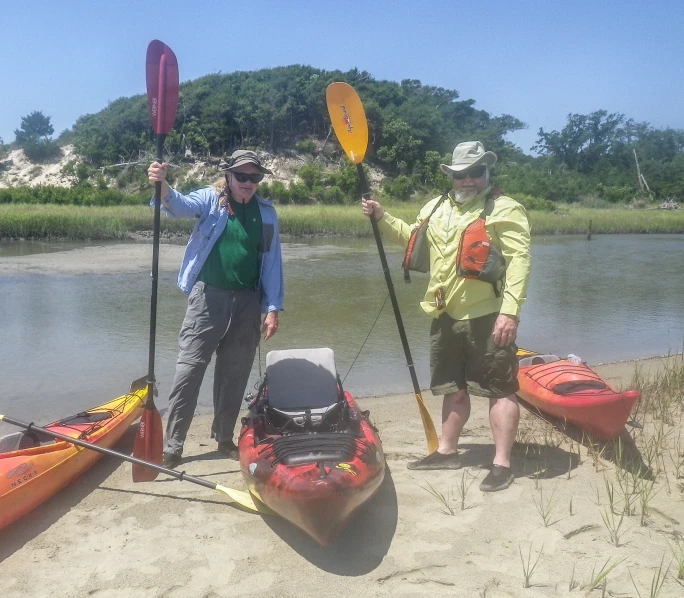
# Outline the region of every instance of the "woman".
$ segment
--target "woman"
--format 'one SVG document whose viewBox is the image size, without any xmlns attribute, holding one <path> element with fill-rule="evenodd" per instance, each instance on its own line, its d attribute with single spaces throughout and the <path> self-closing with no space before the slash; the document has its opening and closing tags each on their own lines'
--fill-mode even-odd
<svg viewBox="0 0 684 598">
<path fill-rule="evenodd" d="M 181 462 L 184 442 L 194 414 L 204 374 L 214 352 L 216 356 L 213 393 L 214 413 L 211 435 L 218 443 L 218 451 L 234 459 L 238 458 L 237 447 L 233 440 L 233 433 L 259 341 L 260 327 L 266 341 L 278 330 L 278 312 L 283 309 L 283 279 L 281 250 L 276 212 L 271 203 L 256 195 L 258 183 L 271 171 L 264 167 L 255 153 L 247 150 L 236 150 L 227 161 L 220 162 L 219 169 L 225 172 L 225 186 L 218 192 L 209 186 L 184 196 L 166 183 L 167 165 L 154 162 L 148 169 L 149 181 L 162 183 L 161 199 L 164 213 L 170 217 L 197 218 L 186 248 L 178 279 L 178 286 L 188 296 L 188 306 L 179 336 L 180 348 L 173 385 L 170 393 L 164 464 L 173 468 Z M 262 325 L 260 314 L 266 314 Z"/>
</svg>

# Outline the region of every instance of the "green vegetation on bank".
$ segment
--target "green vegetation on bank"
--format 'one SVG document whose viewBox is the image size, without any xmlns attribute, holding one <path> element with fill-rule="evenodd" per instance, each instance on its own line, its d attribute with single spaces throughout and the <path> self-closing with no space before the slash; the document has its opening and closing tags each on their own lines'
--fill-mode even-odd
<svg viewBox="0 0 684 598">
<path fill-rule="evenodd" d="M 0 238 L 7 239 L 32 238 L 36 239 L 55 238 L 82 240 L 126 239 L 136 234 L 151 234 L 153 222 L 153 210 L 147 206 L 86 207 L 51 205 L 0 205 Z M 684 233 L 684 210 L 665 211 L 659 210 L 591 209 L 568 205 L 553 213 L 535 210 L 528 211 L 533 235 L 568 234 L 585 234 L 591 219 L 593 234 L 633 233 Z M 372 236 L 371 228 L 361 213 L 358 205 L 330 206 L 313 205 L 309 206 L 277 205 L 283 235 L 300 236 L 317 235 Z M 162 236 L 185 236 L 191 231 L 194 220 L 162 218 Z M 388 211 L 412 224 L 420 208 L 420 203 L 391 202 L 386 204 Z"/>
<path fill-rule="evenodd" d="M 298 64 L 249 72 L 219 73 L 182 83 L 177 121 L 167 140 L 167 161 L 178 167 L 172 175 L 179 186 L 192 186 L 188 156 L 201 159 L 205 164 L 217 164 L 219 158 L 240 147 L 282 155 L 294 150 L 309 160 L 288 187 L 273 182 L 274 195 L 281 203 L 342 204 L 351 202 L 341 150 L 331 130 L 324 99 L 326 86 L 333 81 L 344 81 L 355 87 L 364 102 L 370 132 L 366 162 L 384 177 L 379 186 L 388 197 L 405 201 L 428 196 L 449 185 L 438 166 L 448 161 L 457 142 L 478 138 L 500 158 L 492 173 L 494 183 L 510 194 L 519 194 L 556 204 L 575 203 L 593 195 L 605 203 L 628 204 L 637 201 L 653 204 L 684 199 L 684 130 L 655 127 L 606 110 L 568 115 L 566 124 L 558 131 L 539 130 L 534 149 L 538 155 L 530 156 L 506 139 L 508 135 L 526 126 L 512 115 L 494 116 L 475 107 L 475 99 L 460 99 L 458 91 L 420 84 L 420 80 L 383 81 L 362 70 L 328 71 Z M 115 100 L 98 113 L 81 116 L 71 130 L 63 132 L 56 142 L 74 144 L 79 162 L 71 165 L 74 186 L 92 185 L 137 193 L 146 185 L 144 170 L 154 152 L 154 136 L 150 128 L 145 95 Z M 23 147 L 33 160 L 48 159 L 55 146 L 49 117 L 36 110 L 23 118 L 13 145 Z M 2 159 L 8 148 L 0 142 L 0 177 L 5 165 Z"/>
</svg>

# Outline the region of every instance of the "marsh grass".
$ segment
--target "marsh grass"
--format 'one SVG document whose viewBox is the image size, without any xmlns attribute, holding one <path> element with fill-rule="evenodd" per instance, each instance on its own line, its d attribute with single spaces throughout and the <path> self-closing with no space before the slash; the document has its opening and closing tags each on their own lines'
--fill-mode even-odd
<svg viewBox="0 0 684 598">
<path fill-rule="evenodd" d="M 475 481 L 476 477 L 468 473 L 468 471 L 464 469 L 458 484 L 456 488 L 457 493 L 460 500 L 460 506 L 461 510 L 466 510 L 466 499 L 467 493 L 469 489 Z"/>
<path fill-rule="evenodd" d="M 633 516 L 637 511 L 635 506 L 640 494 L 640 490 L 643 480 L 637 472 L 626 470 L 616 469 L 616 478 L 623 505 L 622 513 L 628 516 Z"/>
<path fill-rule="evenodd" d="M 426 481 L 427 487 L 423 486 L 420 487 L 433 496 L 438 503 L 440 512 L 444 513 L 444 514 L 453 516 L 456 512 L 450 503 L 449 497 L 442 492 L 431 484 Z"/>
<path fill-rule="evenodd" d="M 625 532 L 622 527 L 624 521 L 625 513 L 621 513 L 617 515 L 608 509 L 604 509 L 601 513 L 601 517 L 608 532 L 611 543 L 618 547 L 620 546 L 620 542 Z"/>
<path fill-rule="evenodd" d="M 554 497 L 557 486 L 554 486 L 550 496 L 544 497 L 544 491 L 543 487 L 539 487 L 539 499 L 533 495 L 533 501 L 537 510 L 543 521 L 544 527 L 548 527 L 558 521 L 551 521 L 551 513 L 554 507 Z"/>
<path fill-rule="evenodd" d="M 608 504 L 611 512 L 615 514 L 615 492 L 613 484 L 609 481 L 604 474 L 604 485 L 606 490 L 606 494 L 608 499 Z"/>
<path fill-rule="evenodd" d="M 608 444 L 596 442 L 595 440 L 589 438 L 588 443 L 588 452 L 592 460 L 594 467 L 596 473 L 604 469 L 602 461 L 607 450 Z"/>
<path fill-rule="evenodd" d="M 668 545 L 674 557 L 674 561 L 676 566 L 676 570 L 675 575 L 677 580 L 684 582 L 684 539 L 680 538 L 677 538 L 673 547 L 668 541 Z"/>
<path fill-rule="evenodd" d="M 555 213 L 531 211 L 529 215 L 530 224 L 536 234 L 586 234 L 588 227 L 589 220 L 592 220 L 592 234 L 631 233 L 667 233 L 684 232 L 684 215 L 680 209 L 671 211 L 659 210 L 595 209 L 577 207 L 573 205 L 568 206 L 559 206 L 559 210 Z M 669 214 L 664 212 L 676 212 L 676 214 Z"/>
<path fill-rule="evenodd" d="M 595 565 L 592 569 L 592 573 L 588 583 L 585 587 L 589 592 L 602 586 L 605 594 L 607 582 L 607 577 L 621 562 L 625 560 L 624 558 L 614 562 L 615 563 L 610 564 L 610 559 L 609 557 L 597 574 L 595 571 Z"/>
<path fill-rule="evenodd" d="M 13 238 L 120 239 L 133 232 L 151 231 L 153 226 L 151 210 L 147 205 L 138 205 L 103 207 L 46 204 L 0 204 L 0 237 Z M 528 214 L 534 235 L 565 234 L 585 234 L 591 218 L 593 234 L 634 233 L 684 233 L 684 211 L 647 211 L 623 209 L 589 209 L 566 205 L 558 214 L 531 210 Z M 280 204 L 276 200 L 275 205 L 279 215 L 281 233 L 292 236 L 335 235 L 371 237 L 372 231 L 367 219 L 363 217 L 358 204 L 342 205 L 294 205 Z M 383 205 L 394 215 L 411 224 L 415 222 L 419 210 L 429 197 L 412 202 L 383 201 Z M 162 228 L 174 234 L 189 234 L 194 221 L 162 218 Z"/>
<path fill-rule="evenodd" d="M 684 478 L 684 453 L 681 442 L 681 433 L 674 442 L 672 448 L 668 453 L 671 461 L 674 467 L 674 475 L 676 480 Z"/>
<path fill-rule="evenodd" d="M 655 480 L 642 480 L 639 489 L 640 519 L 640 524 L 642 527 L 646 525 L 646 521 L 649 511 L 649 506 L 651 499 L 657 492 L 655 489 Z"/>
<path fill-rule="evenodd" d="M 633 419 L 643 424 L 646 420 L 646 415 L 650 414 L 654 420 L 673 426 L 684 409 L 684 354 L 668 355 L 664 361 L 664 365 L 656 374 L 646 375 L 637 365 L 629 387 L 639 390 L 640 396 L 632 415 Z"/>
<path fill-rule="evenodd" d="M 575 576 L 576 562 L 574 562 L 573 565 L 571 576 L 568 586 L 568 591 L 571 592 L 579 586 L 579 582 L 575 581 Z"/>
<path fill-rule="evenodd" d="M 650 591 L 648 595 L 649 598 L 657 598 L 660 594 L 670 568 L 671 563 L 663 573 L 663 567 L 665 555 L 663 555 L 659 568 L 655 572 L 651 582 Z M 640 593 L 636 584 L 631 574 L 631 571 L 629 571 L 630 578 L 639 597 L 642 598 L 642 594 Z"/>
<path fill-rule="evenodd" d="M 78 240 L 91 239 L 124 239 L 135 233 L 153 230 L 153 210 L 147 206 L 123 206 L 107 207 L 87 206 L 67 206 L 46 204 L 48 205 L 0 205 L 0 238 L 65 238 Z M 162 218 L 162 236 L 189 234 L 195 221 L 186 220 Z"/>
<path fill-rule="evenodd" d="M 523 588 L 530 588 L 530 581 L 536 567 L 543 552 L 544 545 L 542 545 L 533 562 L 532 551 L 532 543 L 530 543 L 527 558 L 523 554 L 521 544 L 519 544 L 519 552 L 522 565 L 524 580 Z"/>
<path fill-rule="evenodd" d="M 458 496 L 458 502 L 461 511 L 466 510 L 466 499 L 468 491 L 478 476 L 471 475 L 465 468 L 462 472 L 460 479 L 456 487 L 456 492 L 452 489 L 446 493 L 443 492 L 428 482 L 425 482 L 427 486 L 421 486 L 421 488 L 433 496 L 439 505 L 440 512 L 452 516 L 456 514 L 456 510 L 452 504 Z"/>
</svg>

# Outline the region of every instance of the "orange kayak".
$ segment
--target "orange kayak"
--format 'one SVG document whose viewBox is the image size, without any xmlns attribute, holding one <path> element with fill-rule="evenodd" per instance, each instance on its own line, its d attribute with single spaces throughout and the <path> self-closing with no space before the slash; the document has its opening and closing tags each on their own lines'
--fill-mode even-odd
<svg viewBox="0 0 684 598">
<path fill-rule="evenodd" d="M 99 453 L 65 442 L 47 438 L 35 433 L 23 431 L 0 438 L 0 529 L 16 521 L 63 488 L 89 468 L 103 456 Z M 110 449 L 121 437 L 127 429 L 142 413 L 147 393 L 147 387 L 130 392 L 109 402 L 78 414 L 52 423 L 43 427 L 56 432 Z"/>
<path fill-rule="evenodd" d="M 522 401 L 537 409 L 542 413 L 576 425 L 603 440 L 611 440 L 617 437 L 623 429 L 639 396 L 637 391 L 616 392 L 596 373 L 583 363 L 574 363 L 553 355 L 538 355 L 528 352 L 520 356 L 518 378 L 520 389 L 517 394 Z"/>
</svg>

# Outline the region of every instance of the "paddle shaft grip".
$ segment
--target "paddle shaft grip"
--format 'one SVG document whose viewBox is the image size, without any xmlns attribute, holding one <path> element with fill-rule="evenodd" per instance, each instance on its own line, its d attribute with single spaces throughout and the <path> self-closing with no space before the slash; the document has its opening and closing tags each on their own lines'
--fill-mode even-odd
<svg viewBox="0 0 684 598">
<path fill-rule="evenodd" d="M 23 422 L 0 414 L 0 420 L 25 429 L 29 431 L 35 432 L 52 439 L 56 439 L 120 459 L 155 470 L 175 478 L 181 481 L 187 481 L 193 483 L 212 489 L 217 489 L 217 484 L 209 482 L 203 479 L 187 475 L 183 472 L 178 472 L 174 470 L 153 464 L 138 458 L 74 438 L 39 427 L 31 423 Z"/>
<path fill-rule="evenodd" d="M 154 219 L 153 234 L 153 253 L 151 277 L 152 281 L 151 299 L 149 345 L 148 376 L 148 399 L 146 406 L 150 403 L 150 408 L 153 408 L 153 399 L 155 379 L 154 369 L 155 365 L 156 325 L 157 307 L 160 231 L 161 193 L 162 183 L 159 181 L 155 183 Z M 156 161 L 161 164 L 163 161 L 163 150 L 166 134 L 158 134 L 156 140 Z"/>
<path fill-rule="evenodd" d="M 397 325 L 407 364 L 415 392 L 418 397 L 421 397 L 421 393 L 407 338 L 395 292 L 389 268 L 375 215 L 371 214 L 370 219 L 382 267 Z M 357 163 L 357 169 L 361 187 L 362 197 L 367 200 L 371 199 L 370 195 L 370 191 L 365 174 L 362 163 Z"/>
</svg>

